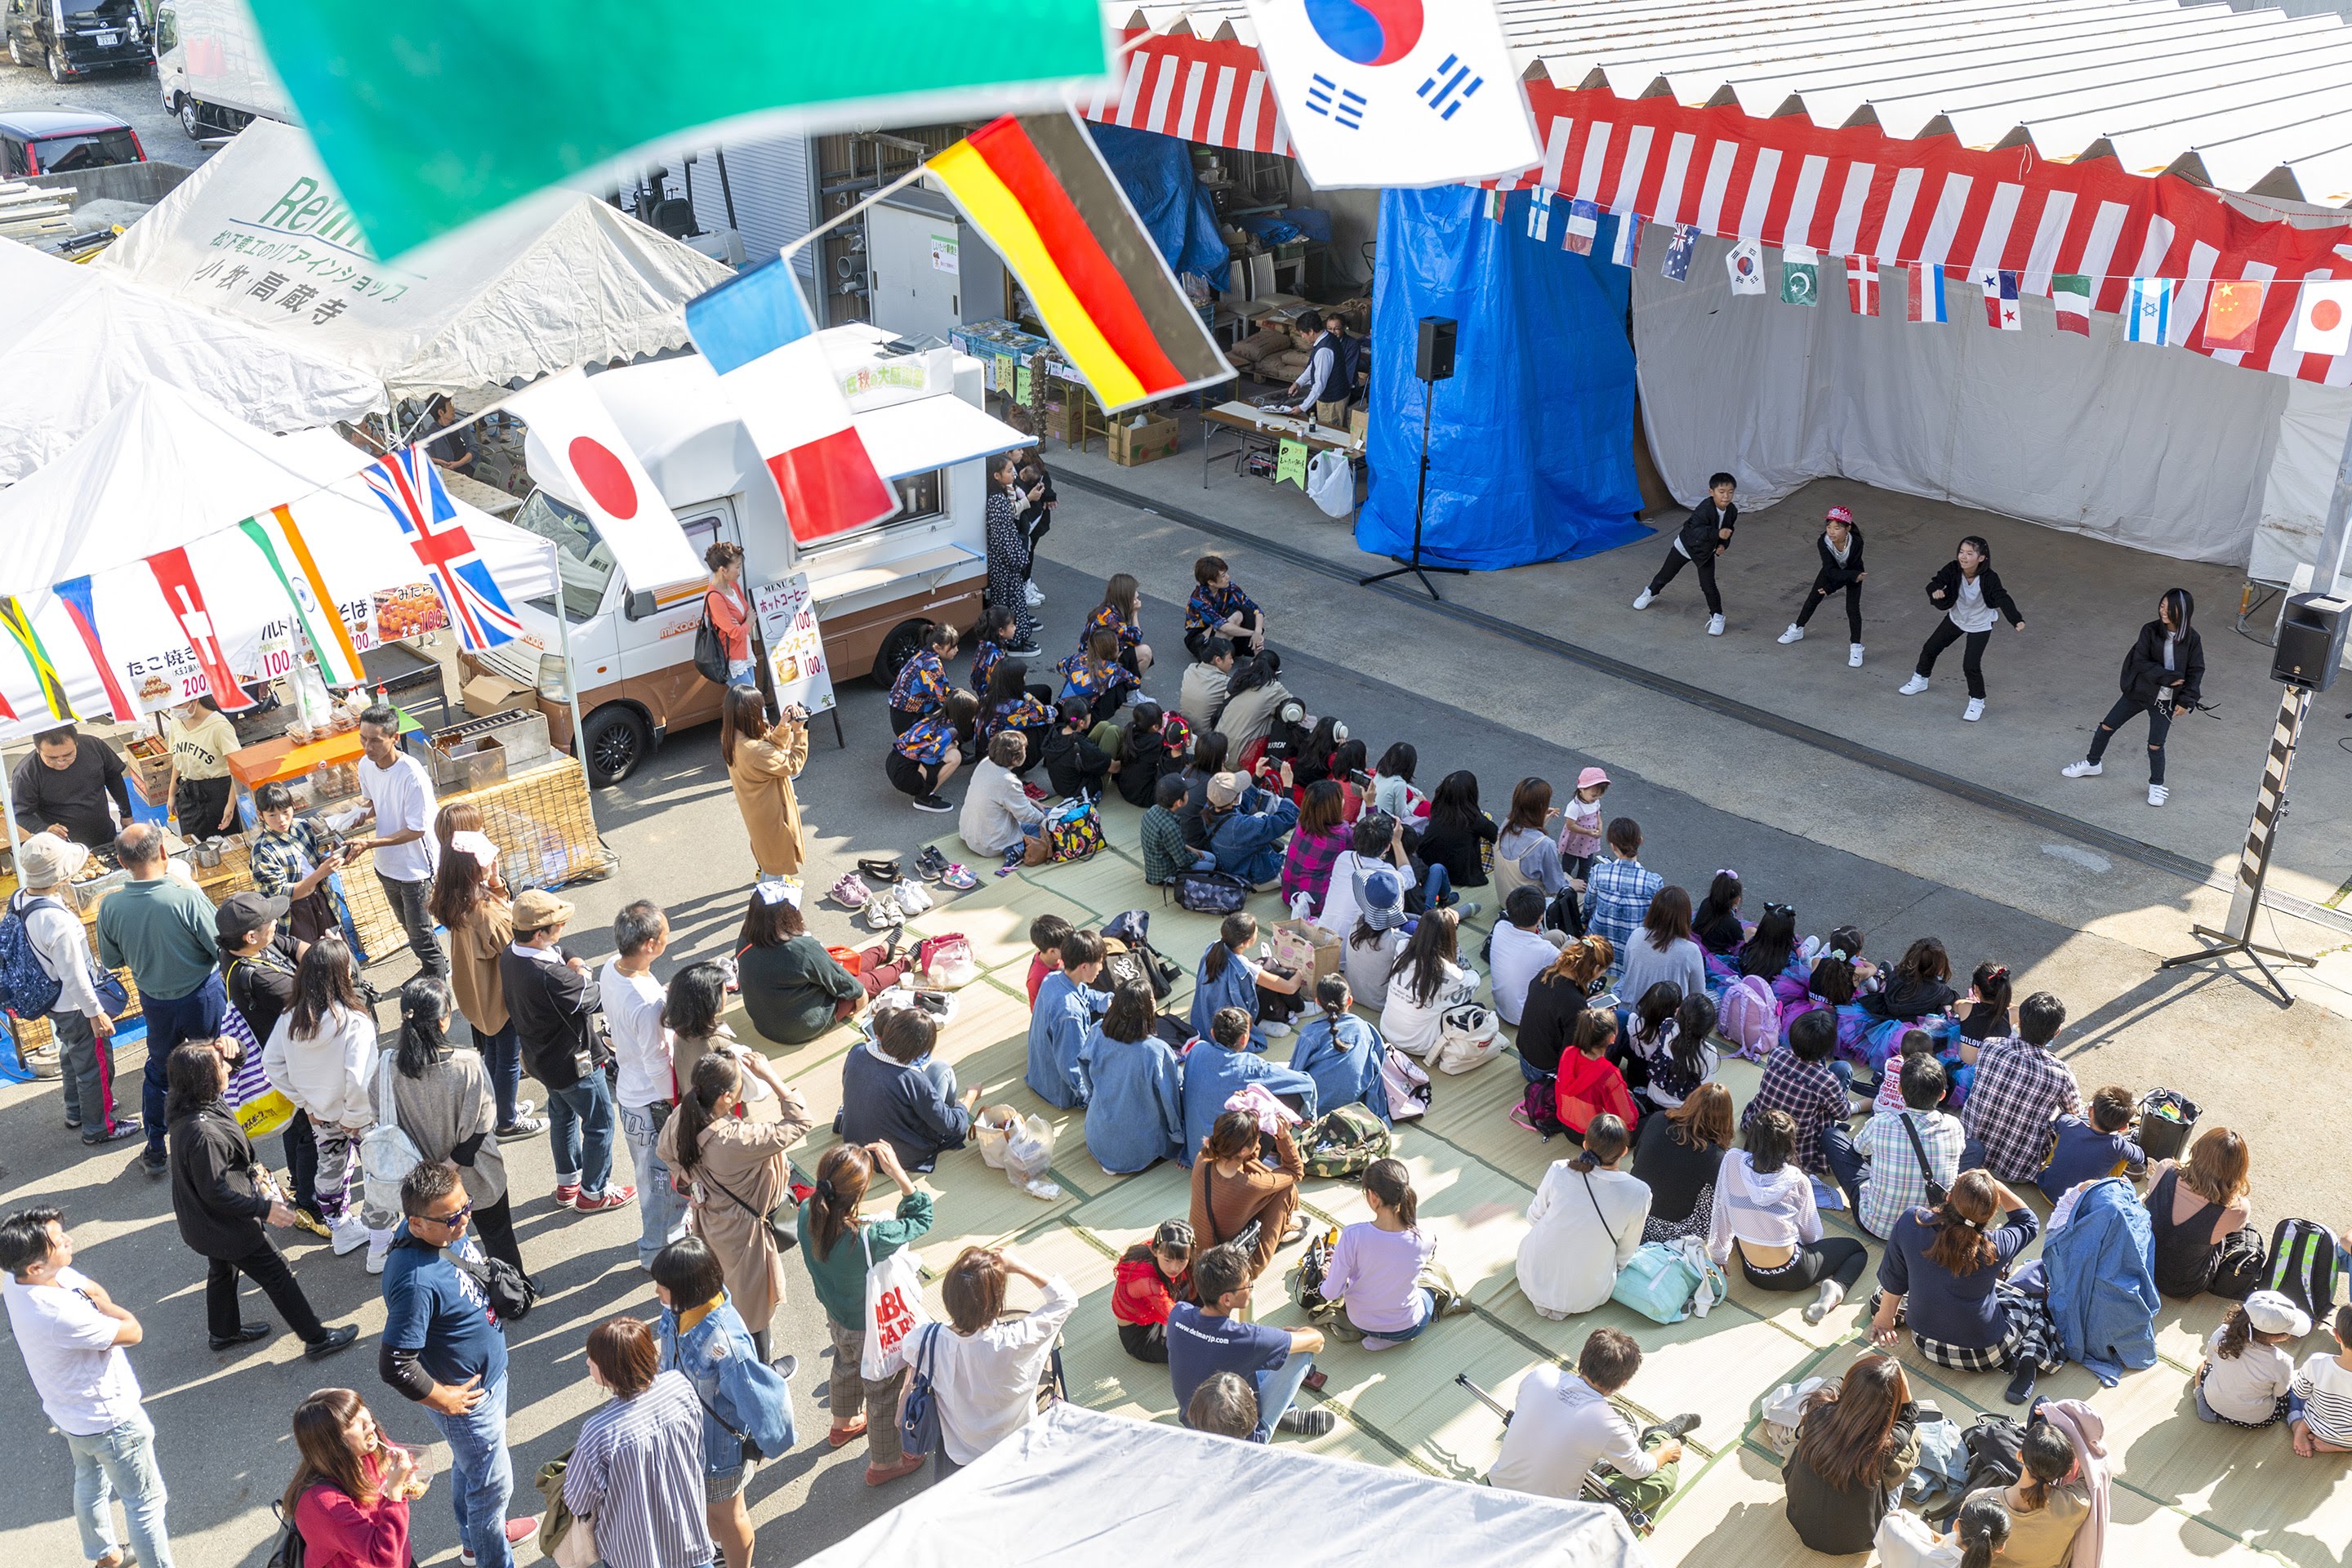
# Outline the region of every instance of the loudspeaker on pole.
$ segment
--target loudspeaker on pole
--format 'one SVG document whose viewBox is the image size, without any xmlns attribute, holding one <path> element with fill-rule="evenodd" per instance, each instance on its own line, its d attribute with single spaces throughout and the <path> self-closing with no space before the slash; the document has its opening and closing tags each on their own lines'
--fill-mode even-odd
<svg viewBox="0 0 2352 1568">
<path fill-rule="evenodd" d="M 1449 379 L 1453 376 L 1457 327 L 1456 320 L 1429 315 L 1419 319 L 1415 372 L 1415 377 L 1429 383 Z"/>
</svg>

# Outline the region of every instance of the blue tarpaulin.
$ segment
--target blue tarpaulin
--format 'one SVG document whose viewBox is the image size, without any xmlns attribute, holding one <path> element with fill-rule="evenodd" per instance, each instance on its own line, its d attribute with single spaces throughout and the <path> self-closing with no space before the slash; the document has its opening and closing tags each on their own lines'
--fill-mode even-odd
<svg viewBox="0 0 2352 1568">
<path fill-rule="evenodd" d="M 1190 144 L 1180 138 L 1110 125 L 1095 124 L 1087 127 L 1107 163 L 1119 182 L 1148 231 L 1175 272 L 1201 273 L 1219 290 L 1225 287 L 1229 250 L 1220 236 L 1209 197 L 1197 183 L 1190 154 Z"/>
<path fill-rule="evenodd" d="M 1591 257 L 1560 248 L 1565 210 L 1554 210 L 1549 244 L 1527 237 L 1526 194 L 1513 195 L 1503 223 L 1484 216 L 1484 191 L 1454 186 L 1382 192 L 1374 299 L 1373 375 L 1368 422 L 1372 484 L 1356 525 L 1359 547 L 1376 554 L 1406 554 L 1412 543 L 1425 385 L 1412 375 L 1418 320 L 1449 316 L 1460 323 L 1454 377 L 1436 384 L 1429 430 L 1430 468 L 1422 558 L 1434 563 L 1487 570 L 1592 554 L 1645 536 L 1632 454 L 1636 381 L 1628 326 L 1630 274 L 1607 260 L 1613 231 L 1604 223 Z"/>
</svg>

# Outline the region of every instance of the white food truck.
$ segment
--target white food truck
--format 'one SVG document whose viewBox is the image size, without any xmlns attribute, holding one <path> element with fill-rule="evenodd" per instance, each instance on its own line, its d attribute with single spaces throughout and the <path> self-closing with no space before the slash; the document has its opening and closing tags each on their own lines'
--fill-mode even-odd
<svg viewBox="0 0 2352 1568">
<path fill-rule="evenodd" d="M 295 118 L 289 98 L 263 47 L 246 0 L 157 0 L 153 15 L 158 87 L 164 110 L 177 116 L 187 137 L 197 140 L 231 135 L 257 117 L 292 122 Z"/>
<path fill-rule="evenodd" d="M 1031 441 L 982 411 L 982 365 L 946 348 L 893 353 L 888 334 L 855 323 L 822 334 L 862 437 L 902 503 L 891 519 L 806 546 L 794 541 L 772 479 L 704 360 L 693 353 L 597 374 L 590 382 L 684 529 L 697 556 L 720 538 L 743 546 L 747 590 L 805 573 L 835 680 L 868 674 L 892 634 L 935 620 L 967 626 L 978 619 L 985 573 L 983 458 Z M 721 690 L 698 674 L 692 657 L 707 581 L 640 585 L 625 581 L 585 518 L 564 496 L 541 486 L 510 521 L 556 542 L 585 744 L 581 750 L 594 783 L 614 784 L 632 773 L 667 732 L 717 718 Z M 483 672 L 536 689 L 559 744 L 569 744 L 570 723 L 555 601 L 542 598 L 519 607 L 527 638 L 463 661 L 469 679 Z M 557 472 L 525 442 L 533 473 Z"/>
</svg>

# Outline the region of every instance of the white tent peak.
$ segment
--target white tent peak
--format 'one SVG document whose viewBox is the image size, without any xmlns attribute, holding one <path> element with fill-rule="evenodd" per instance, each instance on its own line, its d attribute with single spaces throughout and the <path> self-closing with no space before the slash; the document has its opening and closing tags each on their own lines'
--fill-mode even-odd
<svg viewBox="0 0 2352 1568">
<path fill-rule="evenodd" d="M 207 402 L 236 407 L 246 421 L 268 430 L 288 431 L 358 418 L 385 402 L 378 379 L 338 359 L 94 267 L 78 266 L 24 246 L 0 243 L 0 484 L 13 483 L 63 453 L 112 408 L 150 380 L 161 381 Z"/>
<path fill-rule="evenodd" d="M 352 364 L 400 395 L 519 384 L 575 365 L 624 361 L 686 344 L 681 305 L 732 274 L 730 269 L 582 192 L 553 189 L 388 264 L 376 259 L 341 201 L 308 135 L 297 127 L 257 120 L 90 263 Z"/>
</svg>

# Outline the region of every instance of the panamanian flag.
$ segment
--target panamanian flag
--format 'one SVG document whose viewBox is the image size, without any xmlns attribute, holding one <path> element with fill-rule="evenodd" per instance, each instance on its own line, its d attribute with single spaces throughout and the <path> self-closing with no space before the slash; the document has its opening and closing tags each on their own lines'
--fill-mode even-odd
<svg viewBox="0 0 2352 1568">
<path fill-rule="evenodd" d="M 360 471 L 368 488 L 398 525 L 460 632 L 464 647 L 475 652 L 520 637 L 524 628 L 475 547 L 436 469 L 419 446 L 400 447 Z"/>
<path fill-rule="evenodd" d="M 1979 280 L 1983 295 L 1988 325 L 2002 331 L 2021 331 L 2021 321 L 2019 303 L 2020 276 L 2016 271 L 1991 269 L 1981 275 Z"/>
</svg>

